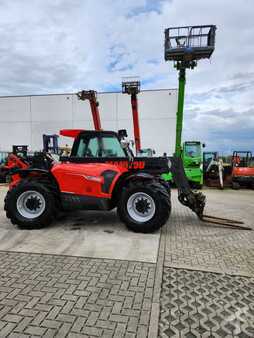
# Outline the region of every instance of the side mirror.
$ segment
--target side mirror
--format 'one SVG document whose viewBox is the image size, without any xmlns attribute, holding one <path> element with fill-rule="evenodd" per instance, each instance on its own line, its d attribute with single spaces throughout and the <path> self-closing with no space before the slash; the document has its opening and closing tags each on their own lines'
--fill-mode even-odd
<svg viewBox="0 0 254 338">
<path fill-rule="evenodd" d="M 205 148 L 206 146 L 205 142 L 204 144 L 203 142 L 202 147 Z"/>
<path fill-rule="evenodd" d="M 126 129 L 120 129 L 122 130 L 118 130 L 118 135 L 120 139 L 122 139 L 128 136 L 127 133 Z"/>
</svg>

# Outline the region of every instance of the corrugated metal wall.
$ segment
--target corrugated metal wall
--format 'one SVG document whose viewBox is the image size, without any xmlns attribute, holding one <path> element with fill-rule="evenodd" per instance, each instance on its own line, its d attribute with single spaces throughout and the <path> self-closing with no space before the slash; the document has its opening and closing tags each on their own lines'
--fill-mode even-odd
<svg viewBox="0 0 254 338">
<path fill-rule="evenodd" d="M 76 128 L 93 129 L 92 118 L 88 101 L 79 101 L 75 94 L 62 94 L 60 95 L 24 96 L 20 97 L 0 97 L 0 150 L 11 150 L 13 144 L 28 144 L 31 150 L 40 150 L 42 147 L 42 133 L 51 134 L 58 133 L 61 128 Z M 159 156 L 164 152 L 170 154 L 174 151 L 177 101 L 177 90 L 149 90 L 140 92 L 138 97 L 139 101 L 139 110 L 142 144 L 143 148 L 154 148 Z M 127 129 L 128 133 L 130 139 L 134 139 L 133 132 L 130 96 L 119 93 L 98 93 L 98 99 L 103 129 L 110 130 Z M 67 144 L 71 145 L 71 139 L 67 138 L 60 138 L 59 140 L 61 145 Z"/>
</svg>

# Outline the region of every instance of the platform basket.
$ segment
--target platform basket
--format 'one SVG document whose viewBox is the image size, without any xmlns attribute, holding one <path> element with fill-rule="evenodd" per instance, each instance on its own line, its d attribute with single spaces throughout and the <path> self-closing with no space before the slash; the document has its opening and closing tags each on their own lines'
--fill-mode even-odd
<svg viewBox="0 0 254 338">
<path fill-rule="evenodd" d="M 125 94 L 136 94 L 140 92 L 140 82 L 139 77 L 123 77 L 122 80 L 122 93 Z"/>
<path fill-rule="evenodd" d="M 201 26 L 193 26 L 177 27 L 169 28 L 165 30 L 165 61 L 192 61 L 199 60 L 205 58 L 210 58 L 214 50 L 215 46 L 215 37 L 216 25 L 205 25 Z"/>
</svg>

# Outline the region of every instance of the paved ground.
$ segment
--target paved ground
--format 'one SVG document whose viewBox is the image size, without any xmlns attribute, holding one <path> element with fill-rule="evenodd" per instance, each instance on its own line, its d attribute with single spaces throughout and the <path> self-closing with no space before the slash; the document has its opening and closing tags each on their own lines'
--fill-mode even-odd
<svg viewBox="0 0 254 338">
<path fill-rule="evenodd" d="M 195 219 L 190 211 L 179 204 L 174 196 L 174 212 L 166 227 L 164 227 L 162 238 L 164 249 L 162 288 L 160 299 L 160 314 L 159 337 L 186 337 L 190 338 L 199 337 L 229 337 L 254 338 L 254 231 L 239 230 L 217 227 L 213 225 L 205 224 Z M 216 216 L 243 220 L 246 224 L 254 229 L 254 192 L 249 190 L 234 191 L 230 190 L 221 191 L 209 190 L 205 192 L 207 196 L 207 213 Z"/>
<path fill-rule="evenodd" d="M 147 337 L 153 290 L 155 264 L 114 260 L 92 259 L 75 257 L 3 252 L 0 255 L 0 271 L 1 275 L 0 292 L 0 337 L 28 337 L 32 336 L 55 337 L 117 337 Z"/>
<path fill-rule="evenodd" d="M 161 233 L 143 236 L 129 232 L 119 223 L 115 214 L 82 213 L 72 215 L 48 228 L 40 231 L 22 231 L 12 226 L 5 218 L 4 213 L 0 209 L 0 337 L 143 337 L 153 338 L 158 337 L 254 337 L 254 232 L 224 229 L 200 223 L 193 214 L 178 203 L 174 192 L 172 217 Z M 246 224 L 254 227 L 254 192 L 246 190 L 236 191 L 207 190 L 208 202 L 208 213 L 244 220 Z"/>
<path fill-rule="evenodd" d="M 0 250 L 39 253 L 61 254 L 75 256 L 116 259 L 132 260 L 156 263 L 160 232 L 149 234 L 137 234 L 128 230 L 118 219 L 115 211 L 109 212 L 82 212 L 82 211 L 70 214 L 66 217 L 56 222 L 49 227 L 41 230 L 31 231 L 21 230 L 11 224 L 5 215 L 4 209 L 1 206 L 0 213 Z M 7 189 L 3 187 L 0 190 L 0 205 L 2 206 L 4 197 Z"/>
<path fill-rule="evenodd" d="M 186 268 L 246 276 L 254 276 L 254 231 L 248 231 L 231 229 L 213 225 L 205 224 L 197 220 L 191 211 L 177 202 L 174 197 L 174 212 L 165 230 L 166 241 L 165 260 L 164 265 L 167 267 Z M 234 191 L 230 190 L 220 191 L 211 189 L 204 192 L 207 196 L 207 208 L 206 213 L 216 216 L 229 218 L 244 221 L 246 225 L 254 228 L 254 191 L 248 190 L 244 190 Z"/>
<path fill-rule="evenodd" d="M 249 278 L 238 276 L 231 276 L 224 274 L 219 274 L 208 272 L 169 268 L 164 268 L 161 300 L 160 337 L 212 337 L 216 338 L 225 337 L 254 337 L 254 278 Z"/>
</svg>

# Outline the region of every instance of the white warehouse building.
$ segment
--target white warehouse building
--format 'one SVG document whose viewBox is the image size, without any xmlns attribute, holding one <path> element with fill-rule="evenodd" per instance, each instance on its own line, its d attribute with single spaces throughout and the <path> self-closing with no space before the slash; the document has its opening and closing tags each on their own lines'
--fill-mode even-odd
<svg viewBox="0 0 254 338">
<path fill-rule="evenodd" d="M 42 134 L 59 134 L 60 129 L 74 128 L 87 129 L 93 129 L 93 122 L 89 102 L 78 100 L 76 94 L 54 94 L 50 95 L 12 96 L 0 97 L 0 151 L 11 151 L 13 144 L 28 145 L 31 151 L 42 150 Z M 177 102 L 177 89 L 166 89 L 164 90 L 149 90 L 141 91 L 138 95 L 138 101 L 142 148 L 151 148 L 155 149 L 157 155 L 161 155 L 165 152 L 169 155 L 173 153 L 175 144 L 175 133 Z M 110 93 L 98 93 L 99 108 L 100 112 L 102 127 L 105 130 L 112 130 L 127 129 L 128 134 L 128 138 L 134 140 L 131 105 L 130 95 L 117 92 Z M 72 140 L 69 138 L 59 137 L 59 144 L 63 146 L 67 144 L 71 146 Z"/>
</svg>

